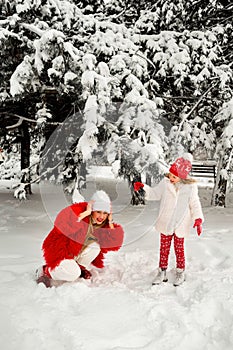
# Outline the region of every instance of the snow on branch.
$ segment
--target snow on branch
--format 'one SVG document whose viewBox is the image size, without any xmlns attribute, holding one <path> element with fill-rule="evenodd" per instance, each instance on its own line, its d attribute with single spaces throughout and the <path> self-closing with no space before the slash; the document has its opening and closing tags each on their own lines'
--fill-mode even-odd
<svg viewBox="0 0 233 350">
<path fill-rule="evenodd" d="M 12 125 L 6 127 L 7 130 L 12 130 L 20 126 L 21 125 L 23 120 L 32 123 L 36 124 L 40 124 L 40 121 L 32 119 L 15 114 L 5 112 L 3 113 L 0 112 L 0 116 L 10 116 L 18 118 L 19 120 L 18 122 Z M 46 124 L 51 125 L 61 125 L 64 123 L 56 122 L 46 122 Z"/>
<path fill-rule="evenodd" d="M 32 24 L 24 23 L 22 23 L 19 25 L 26 29 L 36 34 L 40 37 L 42 37 L 43 33 L 44 35 L 45 30 L 42 30 L 36 26 Z"/>
<path fill-rule="evenodd" d="M 185 113 L 184 112 L 183 117 L 180 123 L 179 127 L 177 131 L 175 142 L 177 145 L 179 135 L 180 135 L 181 130 L 184 123 L 190 116 L 198 106 L 203 99 L 213 88 L 217 86 L 218 82 L 215 82 L 217 83 L 211 85 L 203 94 L 198 100 L 192 108 L 187 114 Z"/>
</svg>

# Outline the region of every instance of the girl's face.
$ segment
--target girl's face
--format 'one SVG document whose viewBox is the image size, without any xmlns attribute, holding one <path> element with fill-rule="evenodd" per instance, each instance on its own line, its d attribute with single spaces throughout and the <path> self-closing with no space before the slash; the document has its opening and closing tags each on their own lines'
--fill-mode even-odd
<svg viewBox="0 0 233 350">
<path fill-rule="evenodd" d="M 169 179 L 172 184 L 175 184 L 179 182 L 180 180 L 180 178 L 176 176 L 171 173 L 169 173 Z"/>
<path fill-rule="evenodd" d="M 93 211 L 92 214 L 92 218 L 94 222 L 95 223 L 99 225 L 101 225 L 107 218 L 109 214 L 107 212 L 99 211 Z"/>
</svg>

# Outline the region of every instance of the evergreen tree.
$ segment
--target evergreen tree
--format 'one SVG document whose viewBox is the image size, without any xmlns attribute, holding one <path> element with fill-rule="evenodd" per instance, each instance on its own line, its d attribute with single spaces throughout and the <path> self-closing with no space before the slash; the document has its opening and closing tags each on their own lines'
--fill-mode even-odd
<svg viewBox="0 0 233 350">
<path fill-rule="evenodd" d="M 193 152 L 200 146 L 207 150 L 208 157 L 219 156 L 219 140 L 226 137 L 227 123 L 216 122 L 216 114 L 225 116 L 232 93 L 232 25 L 230 19 L 232 4 L 228 1 L 212 1 L 196 2 L 179 0 L 126 2 L 120 0 L 98 1 L 53 1 L 15 0 L 9 2 L 5 0 L 1 3 L 2 16 L 0 26 L 3 69 L 1 73 L 0 97 L 1 103 L 2 137 L 8 144 L 13 138 L 7 132 L 6 126 L 12 124 L 9 120 L 9 113 L 26 122 L 31 136 L 31 148 L 25 156 L 24 167 L 27 158 L 40 159 L 46 178 L 64 182 L 66 187 L 70 191 L 84 164 L 101 158 L 113 166 L 115 173 L 128 179 L 130 183 L 142 175 L 149 181 L 164 172 L 166 164 L 183 148 Z M 52 141 L 60 143 L 61 130 L 65 133 L 67 140 L 59 153 L 59 148 L 48 151 L 51 135 L 57 135 Z M 220 172 L 226 168 L 226 163 L 221 163 Z M 44 159 L 48 153 L 53 154 L 52 159 Z M 36 178 L 29 165 L 31 179 Z M 50 160 L 54 170 L 49 173 Z M 56 133 L 56 127 L 62 124 L 62 128 Z M 74 129 L 68 126 L 71 119 Z"/>
<path fill-rule="evenodd" d="M 229 101 L 224 103 L 221 109 L 214 119 L 215 120 L 217 133 L 219 132 L 218 139 L 218 143 L 216 149 L 216 157 L 220 160 L 218 165 L 219 169 L 216 184 L 214 189 L 212 201 L 214 205 L 226 207 L 226 199 L 227 191 L 232 187 L 233 173 L 233 98 Z"/>
</svg>

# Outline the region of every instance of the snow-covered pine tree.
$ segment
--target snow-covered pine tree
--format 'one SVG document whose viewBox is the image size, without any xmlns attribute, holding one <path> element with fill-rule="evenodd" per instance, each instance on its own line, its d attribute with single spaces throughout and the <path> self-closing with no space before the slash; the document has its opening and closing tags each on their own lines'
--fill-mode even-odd
<svg viewBox="0 0 233 350">
<path fill-rule="evenodd" d="M 47 141 L 56 126 L 75 110 L 73 103 L 79 103 L 79 92 L 81 84 L 77 77 L 80 72 L 76 63 L 79 58 L 77 54 L 78 50 L 69 42 L 64 42 L 65 33 L 69 32 L 78 14 L 78 10 L 72 2 L 60 2 L 47 4 L 31 1 L 11 1 L 10 8 L 5 0 L 3 5 L 5 18 L 1 23 L 4 42 L 3 59 L 6 63 L 1 74 L 8 74 L 2 81 L 0 92 L 3 111 L 11 111 L 20 116 L 30 119 L 29 126 L 33 144 L 35 140 L 40 140 L 40 147 L 33 148 L 31 143 L 32 150 L 39 152 L 44 146 L 42 140 Z M 9 52 L 9 47 L 17 49 L 17 54 Z M 10 141 L 11 136 L 7 136 L 8 144 L 14 141 Z M 18 41 L 12 46 L 12 39 Z M 75 73 L 72 72 L 74 64 L 76 68 Z M 9 56 L 13 56 L 13 60 L 8 60 Z M 33 152 L 31 157 L 36 158 Z M 63 29 L 61 33 L 57 28 Z M 33 174 L 31 165 L 30 170 Z"/>
<path fill-rule="evenodd" d="M 80 2 L 74 1 L 39 2 L 32 0 L 14 0 L 10 3 L 5 0 L 1 4 L 4 19 L 0 22 L 0 28 L 4 43 L 3 56 L 4 68 L 1 73 L 4 77 L 0 87 L 0 93 L 3 112 L 10 111 L 36 121 L 29 124 L 36 141 L 39 130 L 44 134 L 41 140 L 47 141 L 54 130 L 54 123 L 61 123 L 72 114 L 78 118 L 73 120 L 79 126 L 83 124 L 84 132 L 89 128 L 89 118 L 94 126 L 92 136 L 103 153 L 106 145 L 112 145 L 108 149 L 107 159 L 115 168 L 119 167 L 119 156 L 127 146 L 135 156 L 132 163 L 132 173 L 145 170 L 150 177 L 156 173 L 153 164 L 164 160 L 169 160 L 182 145 L 190 151 L 201 145 L 208 149 L 209 154 L 214 153 L 216 136 L 213 118 L 222 108 L 224 102 L 228 102 L 232 93 L 232 69 L 229 63 L 232 56 L 232 25 L 228 18 L 231 5 L 229 1 L 205 1 L 199 4 L 199 11 L 194 11 L 196 5 L 192 1 L 172 0 L 154 2 L 109 1 L 105 4 L 91 1 Z M 96 119 L 85 109 L 91 97 L 96 104 Z M 12 40 L 17 40 L 17 53 L 12 61 L 8 60 Z M 40 128 L 35 128 L 43 118 L 35 118 L 46 109 L 45 118 Z M 71 156 L 81 160 L 83 155 L 74 151 Z M 152 130 L 160 130 L 159 135 L 149 135 Z M 79 150 L 76 146 L 79 140 L 73 141 L 74 150 Z M 172 129 L 170 138 L 166 139 L 168 129 Z M 158 142 L 162 149 L 152 150 Z M 90 147 L 90 154 L 94 155 L 95 147 Z M 55 152 L 59 164 L 62 156 Z M 136 143 L 138 148 L 138 155 L 135 151 Z M 59 174 L 66 170 L 59 168 Z M 127 127 L 127 121 L 132 124 Z"/>
</svg>

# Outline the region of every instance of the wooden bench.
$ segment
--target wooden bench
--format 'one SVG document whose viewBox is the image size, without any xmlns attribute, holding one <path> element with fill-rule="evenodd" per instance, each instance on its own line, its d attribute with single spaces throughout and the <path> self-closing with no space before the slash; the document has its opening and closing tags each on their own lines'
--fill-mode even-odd
<svg viewBox="0 0 233 350">
<path fill-rule="evenodd" d="M 194 176 L 199 177 L 214 178 L 214 182 L 216 179 L 216 163 L 209 163 L 205 162 L 201 163 L 202 162 L 195 163 L 195 161 L 192 165 L 192 169 L 190 175 L 196 177 Z"/>
</svg>

